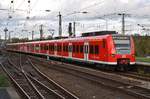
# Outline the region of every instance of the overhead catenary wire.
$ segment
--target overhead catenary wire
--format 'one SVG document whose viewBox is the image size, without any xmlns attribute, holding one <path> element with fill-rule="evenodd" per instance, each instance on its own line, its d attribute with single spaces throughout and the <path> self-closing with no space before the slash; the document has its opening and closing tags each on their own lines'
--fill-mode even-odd
<svg viewBox="0 0 150 99">
<path fill-rule="evenodd" d="M 83 11 L 90 8 L 95 7 L 101 4 L 104 4 L 106 0 L 102 0 L 98 2 L 96 2 L 93 4 L 92 4 L 80 9 L 79 11 Z"/>
</svg>

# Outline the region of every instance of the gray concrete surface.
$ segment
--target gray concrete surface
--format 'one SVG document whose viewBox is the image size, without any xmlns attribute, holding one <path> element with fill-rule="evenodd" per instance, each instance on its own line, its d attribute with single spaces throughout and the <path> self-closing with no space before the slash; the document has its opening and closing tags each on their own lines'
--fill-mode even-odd
<svg viewBox="0 0 150 99">
<path fill-rule="evenodd" d="M 1 87 L 0 90 L 0 99 L 21 99 L 17 93 L 14 89 L 15 88 L 9 87 Z"/>
<path fill-rule="evenodd" d="M 150 66 L 150 63 L 146 62 L 136 62 L 136 64 L 141 65 Z"/>
</svg>

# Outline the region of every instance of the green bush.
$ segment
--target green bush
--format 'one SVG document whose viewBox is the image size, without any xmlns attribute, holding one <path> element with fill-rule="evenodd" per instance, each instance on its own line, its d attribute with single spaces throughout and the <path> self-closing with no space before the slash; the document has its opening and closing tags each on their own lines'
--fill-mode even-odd
<svg viewBox="0 0 150 99">
<path fill-rule="evenodd" d="M 134 36 L 133 39 L 134 37 L 135 49 L 136 56 L 143 56 L 141 57 L 146 56 L 150 56 L 150 36 Z"/>
<path fill-rule="evenodd" d="M 7 76 L 1 75 L 0 76 L 0 87 L 8 87 L 9 85 L 9 83 L 6 77 Z"/>
</svg>

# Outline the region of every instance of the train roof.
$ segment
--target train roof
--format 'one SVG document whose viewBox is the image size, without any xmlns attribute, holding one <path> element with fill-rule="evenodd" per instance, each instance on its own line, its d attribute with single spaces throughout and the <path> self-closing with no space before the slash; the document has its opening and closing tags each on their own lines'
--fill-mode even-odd
<svg viewBox="0 0 150 99">
<path fill-rule="evenodd" d="M 95 32 L 90 32 L 82 33 L 82 37 L 86 37 L 93 36 L 105 35 L 110 34 L 108 35 L 113 34 L 119 34 L 115 31 L 93 31 Z"/>
<path fill-rule="evenodd" d="M 111 35 L 108 34 L 106 35 L 92 36 L 84 37 L 80 36 L 82 37 L 71 38 L 59 39 L 50 40 L 38 41 L 27 42 L 15 43 L 10 43 L 6 45 L 14 45 L 23 44 L 27 44 L 36 43 L 34 44 L 39 43 L 44 43 L 53 42 L 57 42 L 70 41 L 79 41 L 80 40 L 81 41 L 86 40 L 90 40 L 94 39 L 94 40 L 102 38 L 105 38 Z M 114 36 L 119 36 L 119 35 L 120 34 L 110 34 Z M 124 35 L 120 35 L 121 36 L 122 36 Z"/>
</svg>

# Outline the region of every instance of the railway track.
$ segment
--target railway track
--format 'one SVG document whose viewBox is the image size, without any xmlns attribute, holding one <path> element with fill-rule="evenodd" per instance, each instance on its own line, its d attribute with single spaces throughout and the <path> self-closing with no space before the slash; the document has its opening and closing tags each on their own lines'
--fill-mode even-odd
<svg viewBox="0 0 150 99">
<path fill-rule="evenodd" d="M 118 72 L 120 73 L 115 73 L 122 76 L 134 78 L 139 80 L 150 81 L 150 77 L 148 76 L 142 76 L 137 73 L 133 72 L 128 72 L 124 73 Z"/>
<path fill-rule="evenodd" d="M 111 88 L 115 90 L 118 90 L 133 96 L 137 97 L 139 99 L 150 99 L 150 90 L 145 88 L 143 88 L 134 84 L 127 83 L 123 81 L 120 81 L 109 78 L 104 77 L 106 76 L 101 76 L 95 73 L 94 74 L 95 70 L 91 71 L 88 69 L 83 69 L 81 66 L 79 69 L 79 67 L 64 63 L 62 64 L 61 62 L 53 61 L 52 62 L 48 62 L 49 66 L 49 68 L 50 68 L 63 72 L 79 77 L 80 77 L 84 79 L 89 80 L 96 83 L 100 84 L 106 87 Z M 32 57 L 32 61 L 34 62 L 35 68 L 37 64 L 38 65 L 45 65 L 43 64 L 45 62 L 40 62 L 44 60 L 35 59 L 35 58 L 33 59 Z"/>
<path fill-rule="evenodd" d="M 150 76 L 143 76 L 138 74 L 138 73 L 135 72 L 119 72 L 119 71 L 115 72 L 114 71 L 109 71 L 109 70 L 102 70 L 101 68 L 100 71 L 103 71 L 104 72 L 112 73 L 117 75 L 120 75 L 120 76 L 130 77 L 130 78 L 138 79 L 138 80 L 150 81 Z M 55 60 L 47 61 L 48 60 L 42 59 L 41 57 L 39 61 L 43 62 L 42 61 L 51 62 L 55 64 L 56 63 L 56 64 L 62 64 L 62 62 L 56 61 Z M 93 68 L 90 66 L 88 68 L 91 68 L 95 70 L 99 70 L 99 68 L 97 68 L 97 67 Z M 67 64 L 67 63 L 64 63 L 65 65 L 72 65 L 72 64 Z M 30 56 L 32 58 L 32 57 Z M 74 65 L 74 64 L 73 64 Z M 76 65 L 76 64 L 75 64 Z"/>
<path fill-rule="evenodd" d="M 14 63 L 10 62 L 11 64 L 17 68 L 20 68 L 18 69 L 23 70 L 35 86 L 43 96 L 46 99 L 54 99 L 56 98 L 53 98 L 51 94 L 54 94 L 59 97 L 57 99 L 79 99 L 79 98 L 70 92 L 68 91 L 58 84 L 51 79 L 50 79 L 45 75 L 34 67 L 34 66 L 30 60 L 31 59 L 29 59 L 25 57 L 24 58 L 20 60 L 22 60 L 21 64 L 22 62 L 21 66 L 17 66 L 19 65 L 18 62 L 16 66 Z"/>
<path fill-rule="evenodd" d="M 25 76 L 25 74 L 23 72 L 19 71 L 11 66 L 8 62 L 8 61 L 3 65 L 2 63 L 1 65 L 3 69 L 9 77 L 15 86 L 21 94 L 23 98 L 24 97 L 26 99 L 42 99 L 42 98 L 40 94 L 33 84 L 30 80 L 26 78 L 28 76 Z"/>
</svg>

